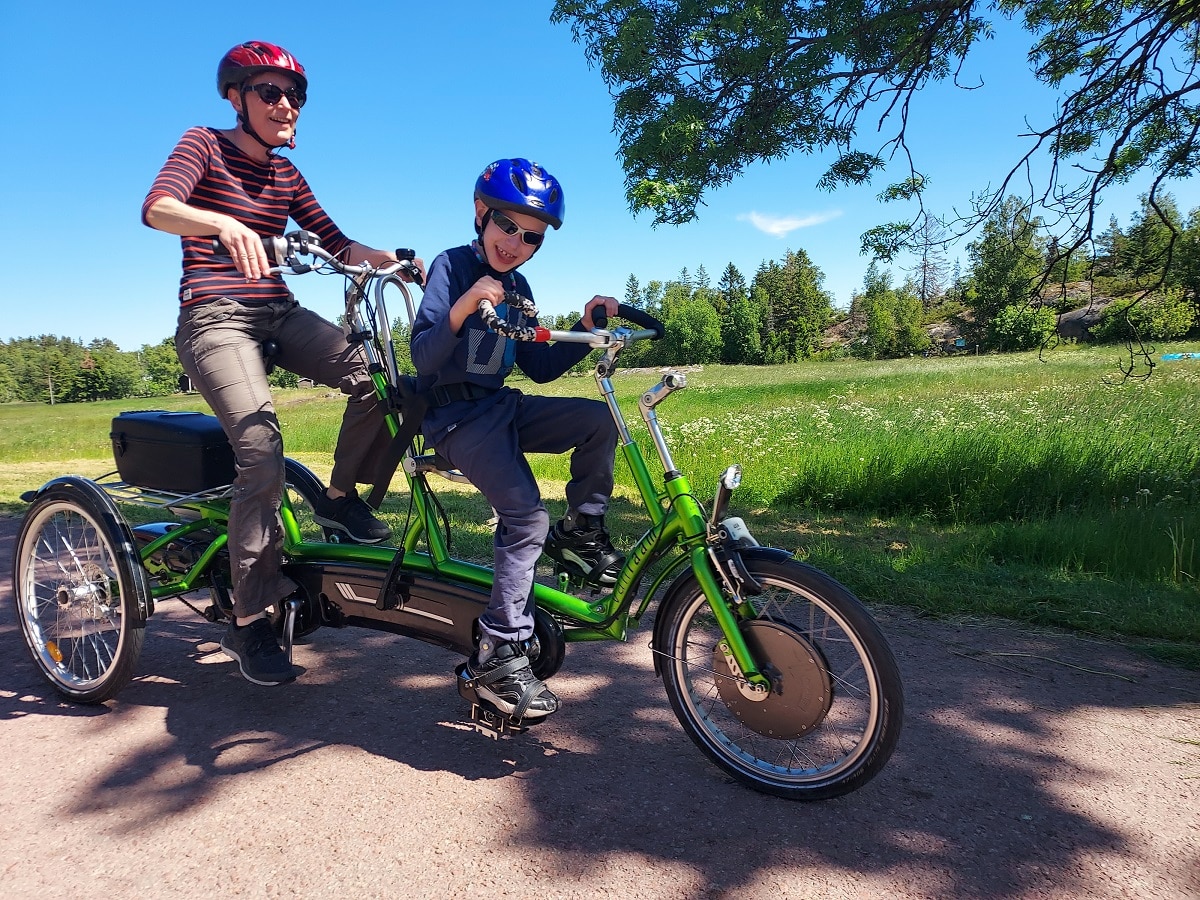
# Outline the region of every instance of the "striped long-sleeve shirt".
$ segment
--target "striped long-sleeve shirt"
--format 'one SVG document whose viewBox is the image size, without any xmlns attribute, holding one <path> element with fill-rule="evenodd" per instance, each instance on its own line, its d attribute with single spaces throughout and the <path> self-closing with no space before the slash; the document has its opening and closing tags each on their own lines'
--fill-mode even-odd
<svg viewBox="0 0 1200 900">
<path fill-rule="evenodd" d="M 253 161 L 214 128 L 196 127 L 185 132 L 157 176 L 142 206 L 142 221 L 151 205 L 161 197 L 170 197 L 195 207 L 230 215 L 264 237 L 285 234 L 289 217 L 301 228 L 318 234 L 322 247 L 338 255 L 352 243 L 321 208 L 300 171 L 285 157 L 274 155 L 267 162 Z M 230 258 L 214 254 L 211 236 L 182 236 L 183 270 L 180 286 L 180 305 L 191 306 L 224 296 L 255 304 L 288 298 L 289 291 L 281 276 L 276 274 L 251 282 L 237 271 Z"/>
</svg>

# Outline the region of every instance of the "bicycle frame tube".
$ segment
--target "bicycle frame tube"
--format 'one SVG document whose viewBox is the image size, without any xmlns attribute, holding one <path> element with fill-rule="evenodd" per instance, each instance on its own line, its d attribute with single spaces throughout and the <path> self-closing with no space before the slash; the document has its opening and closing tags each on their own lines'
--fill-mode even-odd
<svg viewBox="0 0 1200 900">
<path fill-rule="evenodd" d="M 181 575 L 160 577 L 151 587 L 151 595 L 155 600 L 192 591 L 201 586 L 202 581 L 215 557 L 227 545 L 228 535 L 222 527 L 219 532 L 197 559 L 188 572 Z M 227 512 L 206 506 L 200 507 L 201 518 L 168 531 L 162 536 L 140 548 L 139 556 L 143 566 L 156 553 L 167 545 L 191 534 L 219 524 L 228 519 Z"/>
<path fill-rule="evenodd" d="M 625 601 L 649 566 L 674 542 L 688 555 L 692 570 L 743 675 L 753 684 L 767 684 L 745 642 L 723 588 L 713 568 L 708 551 L 708 529 L 703 510 L 694 496 L 688 479 L 676 470 L 655 412 L 655 407 L 672 392 L 687 385 L 668 373 L 656 388 L 643 394 L 639 407 L 667 477 L 662 494 L 655 489 L 641 450 L 631 438 L 621 410 L 614 399 L 611 381 L 597 372 L 597 379 L 620 433 L 623 451 L 653 524 L 630 552 L 614 587 L 613 601 L 617 608 L 629 609 Z M 638 614 L 643 612 L 650 597 L 662 582 L 661 578 L 652 585 Z"/>
</svg>

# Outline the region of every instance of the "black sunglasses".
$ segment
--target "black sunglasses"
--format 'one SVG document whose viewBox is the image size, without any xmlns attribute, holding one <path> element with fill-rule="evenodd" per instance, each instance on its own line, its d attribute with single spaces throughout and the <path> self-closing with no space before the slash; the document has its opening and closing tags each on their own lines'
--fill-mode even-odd
<svg viewBox="0 0 1200 900">
<path fill-rule="evenodd" d="M 529 246 L 537 247 L 541 245 L 545 237 L 543 233 L 520 228 L 516 223 L 503 213 L 497 210 L 491 210 L 491 220 L 507 235 L 515 235 L 519 233 L 523 242 Z"/>
<path fill-rule="evenodd" d="M 245 90 L 253 91 L 266 105 L 273 105 L 278 104 L 281 98 L 286 97 L 291 107 L 298 110 L 306 103 L 306 92 L 298 87 L 283 89 L 272 83 L 268 82 L 244 86 Z"/>
</svg>

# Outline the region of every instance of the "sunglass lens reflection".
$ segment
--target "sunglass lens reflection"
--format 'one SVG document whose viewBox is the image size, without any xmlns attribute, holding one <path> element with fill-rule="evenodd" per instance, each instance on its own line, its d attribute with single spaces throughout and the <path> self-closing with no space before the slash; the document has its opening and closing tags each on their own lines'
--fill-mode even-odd
<svg viewBox="0 0 1200 900">
<path fill-rule="evenodd" d="M 493 212 L 492 219 L 504 233 L 511 236 L 520 232 L 522 240 L 525 244 L 537 247 L 543 242 L 544 235 L 537 232 L 522 229 L 508 217 L 498 212 Z"/>
</svg>

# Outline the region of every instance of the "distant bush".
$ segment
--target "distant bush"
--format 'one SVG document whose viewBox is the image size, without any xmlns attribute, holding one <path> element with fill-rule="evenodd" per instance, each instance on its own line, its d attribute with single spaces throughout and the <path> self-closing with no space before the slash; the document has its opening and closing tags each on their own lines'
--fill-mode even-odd
<svg viewBox="0 0 1200 900">
<path fill-rule="evenodd" d="M 1187 334 L 1196 323 L 1196 309 L 1179 288 L 1169 288 L 1160 293 L 1155 293 L 1130 301 L 1119 301 L 1112 304 L 1102 314 L 1099 322 L 1091 330 L 1093 337 L 1100 341 L 1155 340 L 1170 340 L 1180 338 Z"/>
<path fill-rule="evenodd" d="M 1025 304 L 1012 304 L 1002 308 L 989 324 L 990 343 L 997 349 L 1005 351 L 1031 350 L 1043 346 L 1052 339 L 1056 332 L 1057 320 L 1054 312 L 1050 307 Z"/>
</svg>

